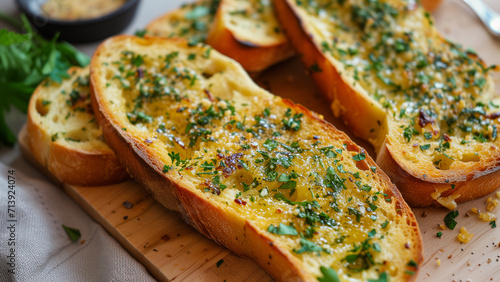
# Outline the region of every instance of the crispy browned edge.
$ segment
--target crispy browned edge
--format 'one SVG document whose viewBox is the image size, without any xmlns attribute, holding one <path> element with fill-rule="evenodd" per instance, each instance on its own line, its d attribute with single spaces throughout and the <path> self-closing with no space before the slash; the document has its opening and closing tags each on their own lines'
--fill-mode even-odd
<svg viewBox="0 0 500 282">
<path fill-rule="evenodd" d="M 446 191 L 441 193 L 441 197 L 446 197 L 454 195 L 461 195 L 454 201 L 460 203 L 479 198 L 487 195 L 493 192 L 500 187 L 500 159 L 497 166 L 493 166 L 483 171 L 477 171 L 466 180 L 457 182 L 447 181 L 441 182 L 431 178 L 424 174 L 420 176 L 428 181 L 426 181 L 414 176 L 418 172 L 409 173 L 410 169 L 404 169 L 395 159 L 388 148 L 388 144 L 384 144 L 381 149 L 377 157 L 377 162 L 382 169 L 390 176 L 392 181 L 399 189 L 407 203 L 413 207 L 423 207 L 438 203 L 432 198 L 431 194 L 437 191 L 446 189 Z M 455 185 L 452 190 L 451 184 Z"/>
<path fill-rule="evenodd" d="M 242 65 L 244 69 L 250 72 L 259 72 L 277 63 L 287 59 L 294 55 L 294 51 L 290 44 L 286 40 L 278 44 L 270 45 L 258 45 L 257 43 L 238 39 L 238 35 L 233 33 L 224 25 L 222 9 L 218 8 L 216 15 L 214 16 L 214 20 L 207 35 L 207 43 L 219 52 L 236 60 Z M 170 17 L 172 13 L 176 13 L 177 10 L 168 12 L 150 22 L 147 26 L 146 30 L 150 29 L 161 22 Z M 223 1 L 218 5 L 225 5 Z"/>
<path fill-rule="evenodd" d="M 74 185 L 91 186 L 96 186 L 117 183 L 121 182 L 129 178 L 128 174 L 120 164 L 116 156 L 111 150 L 107 151 L 96 150 L 88 151 L 64 145 L 57 141 L 53 142 L 41 125 L 38 124 L 34 115 L 38 114 L 36 107 L 36 101 L 39 93 L 42 89 L 44 82 L 42 82 L 36 89 L 31 98 L 29 103 L 27 119 L 27 130 L 29 151 L 37 162 L 48 169 L 48 170 L 58 181 Z M 69 74 L 76 70 L 76 68 L 72 68 L 68 70 Z"/>
<path fill-rule="evenodd" d="M 207 38 L 207 44 L 208 44 L 221 53 L 234 59 L 240 63 L 245 70 L 252 72 L 261 71 L 275 64 L 291 57 L 294 55 L 294 50 L 287 40 L 271 45 L 259 45 L 257 42 L 247 41 L 240 39 L 238 34 L 233 33 L 224 23 L 223 17 L 224 7 L 226 1 L 222 0 L 220 4 Z"/>
<path fill-rule="evenodd" d="M 422 5 L 423 5 L 426 10 L 432 12 L 437 9 L 437 7 L 441 4 L 442 0 L 421 0 Z"/>
<path fill-rule="evenodd" d="M 322 71 L 312 73 L 313 78 L 323 94 L 331 102 L 337 99 L 343 107 L 348 110 L 341 112 L 341 117 L 355 134 L 367 140 L 377 138 L 368 132 L 368 129 L 379 127 L 385 123 L 385 115 L 373 120 L 367 120 L 363 123 L 353 121 L 363 119 L 364 113 L 374 106 L 373 101 L 368 101 L 353 89 L 342 78 L 328 59 L 313 42 L 311 36 L 305 32 L 301 20 L 296 11 L 288 4 L 289 0 L 274 0 L 278 18 L 285 28 L 285 32 L 296 49 L 305 65 L 309 66 L 316 63 Z M 459 181 L 451 177 L 438 179 L 427 176 L 419 175 L 416 168 L 404 167 L 397 161 L 397 156 L 392 156 L 388 137 L 381 147 L 377 157 L 377 162 L 380 166 L 396 185 L 409 205 L 413 207 L 421 207 L 439 203 L 430 196 L 437 189 L 449 188 L 441 196 L 449 196 L 456 193 L 461 195 L 455 202 L 465 202 L 488 194 L 496 190 L 500 185 L 500 159 L 495 166 L 491 166 L 483 171 L 473 171 L 468 174 L 468 179 Z M 451 183 L 456 185 L 455 189 L 451 189 Z"/>
<path fill-rule="evenodd" d="M 190 224 L 203 234 L 214 241 L 227 247 L 238 255 L 250 257 L 275 278 L 282 281 L 305 280 L 313 280 L 302 267 L 298 259 L 273 243 L 272 239 L 264 232 L 259 230 L 250 222 L 232 212 L 226 212 L 224 207 L 210 201 L 208 197 L 202 196 L 175 182 L 170 175 L 162 172 L 162 163 L 148 151 L 147 146 L 127 134 L 103 103 L 99 92 L 104 90 L 96 85 L 94 74 L 99 67 L 96 59 L 105 47 L 114 40 L 118 40 L 131 36 L 122 35 L 107 40 L 98 47 L 91 62 L 91 70 L 92 100 L 97 119 L 102 128 L 106 141 L 117 152 L 122 163 L 136 180 L 159 202 L 167 208 L 180 212 L 186 222 Z M 417 263 L 421 263 L 423 259 L 422 250 L 422 240 L 416 219 L 411 210 L 402 198 L 401 194 L 382 171 L 378 169 L 380 175 L 387 188 L 385 192 L 390 196 L 394 196 L 401 213 L 407 216 L 408 228 L 413 229 L 411 234 L 415 234 L 415 245 L 412 251 Z M 341 139 L 345 140 L 351 150 L 363 150 L 350 140 L 346 135 L 305 108 L 290 101 L 284 101 L 296 110 L 303 113 L 324 126 L 325 131 L 337 136 Z M 178 39 L 149 38 L 145 40 L 158 41 L 176 41 L 187 46 L 184 40 Z M 377 167 L 374 161 L 369 157 L 363 162 L 367 168 L 372 166 Z M 140 41 L 145 39 L 134 38 Z M 253 243 L 248 245 L 247 240 Z"/>
</svg>

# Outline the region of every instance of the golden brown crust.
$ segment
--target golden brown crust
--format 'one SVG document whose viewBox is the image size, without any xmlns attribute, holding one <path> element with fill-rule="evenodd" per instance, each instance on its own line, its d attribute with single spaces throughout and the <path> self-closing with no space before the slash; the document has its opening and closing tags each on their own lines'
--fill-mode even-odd
<svg viewBox="0 0 500 282">
<path fill-rule="evenodd" d="M 453 201 L 460 203 L 486 196 L 496 190 L 500 187 L 500 171 L 499 167 L 492 167 L 488 172 L 477 172 L 478 176 L 463 181 L 446 183 L 436 181 L 426 175 L 420 175 L 424 179 L 428 178 L 428 182 L 416 177 L 415 177 L 402 168 L 391 154 L 386 143 L 382 148 L 377 157 L 377 162 L 391 178 L 393 182 L 399 189 L 408 204 L 413 207 L 423 207 L 435 204 L 438 204 L 437 199 L 446 201 L 446 197 L 457 198 Z M 443 191 L 435 195 L 435 199 L 431 196 L 438 191 Z M 448 207 L 452 208 L 453 204 Z"/>
<path fill-rule="evenodd" d="M 442 0 L 421 0 L 421 2 L 424 7 L 427 11 L 432 12 L 437 9 L 437 7 L 441 4 Z"/>
<path fill-rule="evenodd" d="M 434 167 L 428 168 L 405 159 L 403 155 L 406 145 L 391 141 L 390 132 L 391 122 L 388 118 L 385 110 L 362 90 L 353 86 L 353 80 L 340 74 L 337 65 L 322 52 L 320 47 L 315 44 L 312 35 L 307 33 L 308 27 L 306 22 L 301 19 L 301 11 L 297 10 L 290 0 L 274 0 L 275 6 L 279 20 L 286 27 L 285 32 L 296 49 L 307 68 L 315 64 L 321 71 L 313 72 L 311 74 L 321 91 L 332 104 L 332 109 L 335 115 L 341 117 L 355 135 L 371 142 L 379 153 L 377 162 L 397 185 L 410 206 L 422 206 L 446 202 L 445 196 L 458 197 L 456 202 L 462 202 L 483 196 L 497 189 L 499 185 L 490 181 L 498 170 L 500 165 L 499 157 L 489 157 L 489 162 L 453 164 L 452 170 L 441 170 Z M 440 195 L 435 194 L 433 199 L 431 194 L 437 191 L 442 191 Z M 451 184 L 460 187 L 451 190 Z M 453 208 L 454 204 L 446 206 Z"/>
<path fill-rule="evenodd" d="M 278 280 L 289 281 L 293 279 L 298 281 L 315 279 L 307 270 L 299 259 L 273 242 L 272 236 L 253 225 L 252 221 L 246 219 L 227 206 L 211 199 L 209 194 L 205 194 L 194 188 L 193 184 L 178 174 L 170 172 L 166 173 L 162 172 L 163 165 L 155 149 L 150 147 L 126 130 L 125 120 L 117 116 L 105 99 L 103 84 L 101 80 L 101 68 L 99 58 L 114 41 L 126 40 L 130 39 L 141 45 L 176 42 L 179 46 L 188 46 L 185 42 L 178 40 L 155 38 L 142 39 L 126 36 L 119 36 L 106 41 L 97 49 L 91 64 L 92 100 L 98 121 L 102 127 L 104 136 L 112 148 L 120 153 L 119 158 L 136 180 L 143 184 L 146 188 L 157 200 L 168 208 L 179 211 L 184 215 L 184 219 L 205 235 L 226 246 L 237 254 L 251 257 Z M 395 201 L 401 216 L 406 218 L 405 230 L 412 245 L 408 251 L 417 263 L 422 262 L 422 250 L 420 233 L 414 216 L 395 187 L 370 157 L 357 163 L 364 169 L 370 169 L 374 167 L 379 175 L 385 193 Z M 289 107 L 296 111 L 301 113 L 316 126 L 345 143 L 347 150 L 361 153 L 362 149 L 355 144 L 343 133 L 336 130 L 334 126 L 320 119 L 313 113 L 301 106 L 289 101 L 282 101 Z"/>
<path fill-rule="evenodd" d="M 240 63 L 244 69 L 250 72 L 256 72 L 261 71 L 275 64 L 291 57 L 294 55 L 294 51 L 286 41 L 280 44 L 268 46 L 256 45 L 251 42 L 240 41 L 231 31 L 224 27 L 216 26 L 221 24 L 216 20 L 212 31 L 207 39 L 207 43 L 220 52 L 234 59 Z"/>
<path fill-rule="evenodd" d="M 259 43 L 258 38 L 250 40 L 242 38 L 241 30 L 234 30 L 229 27 L 226 22 L 228 1 L 222 0 L 220 4 L 216 15 L 207 38 L 207 43 L 221 53 L 234 59 L 240 63 L 245 70 L 252 72 L 256 72 L 261 71 L 275 64 L 291 57 L 294 55 L 294 51 L 286 38 L 277 37 L 274 43 L 268 44 Z M 247 36 L 247 38 L 252 39 L 252 36 Z"/>
<path fill-rule="evenodd" d="M 76 185 L 91 186 L 97 186 L 121 182 L 129 178 L 128 174 L 120 164 L 114 153 L 109 148 L 105 149 L 84 149 L 76 147 L 72 147 L 69 143 L 58 140 L 52 140 L 52 134 L 50 132 L 49 125 L 43 119 L 37 108 L 37 101 L 41 92 L 44 91 L 44 82 L 37 87 L 32 97 L 29 104 L 27 120 L 28 144 L 30 152 L 36 161 L 41 165 L 47 168 L 50 173 L 60 182 Z M 69 74 L 74 72 L 75 68 L 69 70 Z"/>
</svg>

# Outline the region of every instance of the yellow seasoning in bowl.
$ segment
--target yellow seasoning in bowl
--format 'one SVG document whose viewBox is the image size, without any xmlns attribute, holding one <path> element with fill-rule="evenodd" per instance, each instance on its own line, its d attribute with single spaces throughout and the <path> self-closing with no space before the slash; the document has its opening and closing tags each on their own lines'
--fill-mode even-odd
<svg viewBox="0 0 500 282">
<path fill-rule="evenodd" d="M 116 10 L 126 3 L 127 0 L 88 0 L 84 1 L 64 0 L 49 0 L 42 5 L 42 10 L 44 15 L 49 18 L 59 20 L 65 20 L 70 21 L 96 18 L 110 13 Z"/>
</svg>

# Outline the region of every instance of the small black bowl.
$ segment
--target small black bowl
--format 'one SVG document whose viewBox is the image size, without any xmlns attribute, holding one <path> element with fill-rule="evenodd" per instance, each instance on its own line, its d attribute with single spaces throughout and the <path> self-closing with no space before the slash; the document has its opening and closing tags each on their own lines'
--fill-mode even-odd
<svg viewBox="0 0 500 282">
<path fill-rule="evenodd" d="M 81 20 L 68 21 L 52 19 L 43 16 L 41 12 L 41 6 L 46 1 L 42 0 L 16 0 L 17 6 L 26 14 L 27 18 L 40 34 L 48 38 L 53 38 L 54 35 L 59 32 L 59 39 L 74 43 L 85 43 L 98 41 L 119 33 L 127 27 L 132 20 L 136 12 L 140 0 L 129 0 L 116 10 L 100 17 Z"/>
</svg>

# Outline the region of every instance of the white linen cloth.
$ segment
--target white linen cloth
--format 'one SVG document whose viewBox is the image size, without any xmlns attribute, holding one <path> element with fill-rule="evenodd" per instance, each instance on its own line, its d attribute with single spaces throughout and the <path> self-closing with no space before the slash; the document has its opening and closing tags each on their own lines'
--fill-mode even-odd
<svg viewBox="0 0 500 282">
<path fill-rule="evenodd" d="M 144 267 L 138 262 L 112 237 L 98 224 L 92 219 L 60 188 L 53 184 L 26 161 L 17 154 L 17 158 L 9 165 L 0 162 L 0 281 L 154 281 Z M 9 185 L 8 180 L 9 170 L 15 170 L 15 207 L 11 207 L 14 212 L 16 222 L 8 222 L 8 197 Z M 81 230 L 81 237 L 78 242 L 72 243 L 61 224 Z M 11 255 L 10 248 L 15 248 L 15 274 L 9 273 L 10 267 L 7 263 L 11 260 L 7 256 Z M 7 246 L 12 233 L 7 229 L 10 224 L 15 224 L 15 246 Z"/>
</svg>

